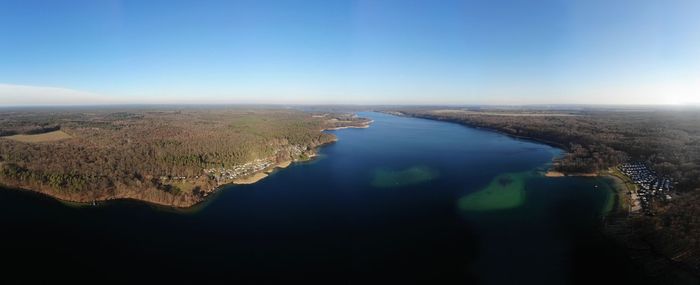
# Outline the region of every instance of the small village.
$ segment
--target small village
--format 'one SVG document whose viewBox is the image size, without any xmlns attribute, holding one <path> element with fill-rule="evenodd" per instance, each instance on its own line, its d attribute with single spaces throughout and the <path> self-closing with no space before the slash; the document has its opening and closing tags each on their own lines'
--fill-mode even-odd
<svg viewBox="0 0 700 285">
<path fill-rule="evenodd" d="M 637 187 L 636 194 L 633 190 L 631 194 L 632 202 L 632 212 L 641 210 L 645 215 L 654 215 L 650 205 L 654 201 L 666 201 L 672 199 L 671 192 L 673 188 L 673 180 L 667 177 L 660 177 L 643 162 L 632 162 L 628 163 L 624 163 L 618 166 L 618 170 L 627 176 Z"/>
<path fill-rule="evenodd" d="M 217 187 L 225 184 L 241 182 L 246 184 L 249 182 L 242 182 L 246 179 L 253 177 L 257 174 L 267 172 L 274 167 L 278 166 L 277 161 L 280 152 L 284 152 L 283 157 L 288 157 L 292 160 L 301 159 L 307 159 L 315 155 L 308 147 L 297 145 L 287 145 L 276 150 L 272 156 L 256 159 L 243 164 L 240 164 L 227 167 L 218 167 L 202 169 L 203 175 L 209 179 L 217 182 L 213 187 L 204 187 L 199 193 L 203 198 L 215 191 Z M 183 176 L 175 174 L 167 176 L 160 176 L 160 181 L 164 186 L 167 191 L 170 191 L 168 187 L 174 183 L 196 183 L 200 180 L 200 175 L 190 176 Z"/>
<path fill-rule="evenodd" d="M 286 151 L 287 154 L 292 157 L 299 157 L 306 152 L 308 148 L 297 145 L 289 145 L 276 150 L 274 155 L 271 157 L 253 160 L 244 164 L 236 165 L 231 168 L 227 168 L 223 167 L 217 168 L 204 169 L 204 173 L 216 179 L 218 184 L 230 183 L 232 180 L 247 177 L 275 165 L 275 156 L 281 151 Z"/>
<path fill-rule="evenodd" d="M 248 176 L 265 169 L 269 167 L 274 164 L 270 159 L 256 159 L 252 161 L 244 164 L 234 166 L 233 168 L 229 169 L 223 167 L 217 168 L 205 169 L 204 172 L 209 175 L 214 177 L 218 183 L 224 183 L 231 180 Z"/>
</svg>

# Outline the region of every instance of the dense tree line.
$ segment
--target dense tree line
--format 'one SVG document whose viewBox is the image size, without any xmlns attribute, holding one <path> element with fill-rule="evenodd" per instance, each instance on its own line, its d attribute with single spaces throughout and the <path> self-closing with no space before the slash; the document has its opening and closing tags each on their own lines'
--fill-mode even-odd
<svg viewBox="0 0 700 285">
<path fill-rule="evenodd" d="M 449 112 L 430 110 L 403 110 L 406 115 L 456 122 L 472 126 L 493 129 L 510 135 L 529 138 L 558 146 L 568 151 L 566 156 L 558 160 L 560 169 L 569 172 L 592 172 L 608 168 L 628 159 L 638 160 L 648 162 L 659 174 L 671 176 L 679 183 L 678 189 L 682 191 L 692 191 L 700 188 L 700 113 L 694 110 L 680 111 L 639 111 L 635 112 L 595 111 L 577 112 L 565 115 L 547 116 L 542 114 L 534 116 L 515 116 L 511 113 L 482 115 L 472 112 Z"/>
<path fill-rule="evenodd" d="M 283 110 L 237 110 L 214 109 L 210 110 L 185 110 L 173 111 L 141 110 L 77 112 L 78 111 L 0 113 L 0 124 L 5 134 L 20 133 L 33 133 L 26 130 L 59 128 L 73 138 L 51 142 L 26 143 L 0 137 L 0 184 L 43 187 L 64 192 L 86 193 L 112 191 L 118 188 L 137 189 L 155 188 L 176 195 L 196 195 L 195 190 L 185 192 L 170 183 L 163 183 L 162 178 L 185 177 L 194 182 L 195 177 L 203 176 L 203 169 L 219 167 L 229 168 L 256 159 L 273 157 L 278 160 L 294 159 L 287 150 L 292 145 L 311 152 L 316 146 L 333 141 L 335 136 L 320 131 L 330 125 L 329 118 L 319 118 L 303 112 Z"/>
</svg>

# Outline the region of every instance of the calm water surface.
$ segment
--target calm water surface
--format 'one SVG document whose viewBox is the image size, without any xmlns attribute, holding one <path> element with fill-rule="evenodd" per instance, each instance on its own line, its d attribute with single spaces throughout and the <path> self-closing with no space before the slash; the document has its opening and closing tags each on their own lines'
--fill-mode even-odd
<svg viewBox="0 0 700 285">
<path fill-rule="evenodd" d="M 94 207 L 69 207 L 49 198 L 26 192 L 0 190 L 1 255 L 11 264 L 3 266 L 1 279 L 12 281 L 62 280 L 77 282 L 175 281 L 265 283 L 280 280 L 300 280 L 347 284 L 378 282 L 488 284 L 588 284 L 599 281 L 633 281 L 630 269 L 622 252 L 598 233 L 601 217 L 613 204 L 609 180 L 589 178 L 546 178 L 538 174 L 561 151 L 548 146 L 448 123 L 363 112 L 376 121 L 371 128 L 334 131 L 340 142 L 323 148 L 319 160 L 294 165 L 252 185 L 226 187 L 203 205 L 184 213 L 155 207 L 132 201 L 117 201 Z"/>
</svg>

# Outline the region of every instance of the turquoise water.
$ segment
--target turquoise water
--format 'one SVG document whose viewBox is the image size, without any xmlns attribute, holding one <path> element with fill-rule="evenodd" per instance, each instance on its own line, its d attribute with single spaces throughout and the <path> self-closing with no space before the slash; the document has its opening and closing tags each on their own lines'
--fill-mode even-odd
<svg viewBox="0 0 700 285">
<path fill-rule="evenodd" d="M 49 198 L 26 192 L 0 190 L 0 226 L 3 230 L 1 249 L 6 260 L 15 261 L 2 270 L 6 279 L 26 281 L 66 279 L 72 282 L 91 281 L 223 282 L 260 283 L 292 280 L 335 284 L 384 282 L 388 283 L 537 284 L 589 284 L 596 281 L 634 281 L 627 259 L 618 248 L 599 234 L 602 213 L 609 210 L 611 195 L 609 181 L 593 178 L 545 178 L 538 173 L 561 151 L 548 146 L 449 123 L 371 113 L 361 113 L 375 121 L 369 129 L 349 129 L 334 131 L 340 141 L 322 149 L 319 159 L 282 170 L 255 184 L 224 187 L 209 201 L 189 211 L 167 210 L 132 201 L 117 201 L 94 207 L 69 207 Z M 23 274 L 28 271 L 41 270 L 42 274 Z"/>
</svg>

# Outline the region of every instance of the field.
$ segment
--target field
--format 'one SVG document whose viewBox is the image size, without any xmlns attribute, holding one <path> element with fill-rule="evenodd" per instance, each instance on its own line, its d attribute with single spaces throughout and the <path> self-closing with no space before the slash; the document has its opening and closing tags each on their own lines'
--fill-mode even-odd
<svg viewBox="0 0 700 285">
<path fill-rule="evenodd" d="M 29 135 L 21 134 L 3 137 L 2 138 L 13 140 L 21 142 L 33 143 L 48 142 L 57 141 L 71 138 L 72 136 L 60 130 L 50 132 L 38 134 L 27 134 Z"/>
</svg>

